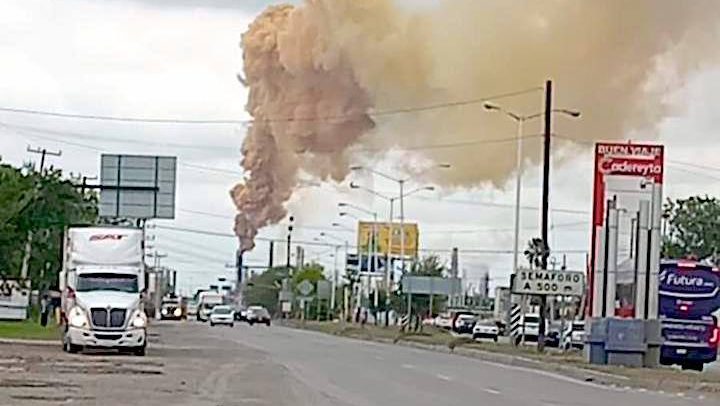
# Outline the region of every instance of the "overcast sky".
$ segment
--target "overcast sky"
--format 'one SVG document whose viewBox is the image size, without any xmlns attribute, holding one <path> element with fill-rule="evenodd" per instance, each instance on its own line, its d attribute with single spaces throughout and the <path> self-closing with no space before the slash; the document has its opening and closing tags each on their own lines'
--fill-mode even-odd
<svg viewBox="0 0 720 406">
<path fill-rule="evenodd" d="M 269 1 L 197 0 L 119 0 L 108 2 L 73 0 L 58 1 L 4 0 L 0 6 L 0 106 L 95 115 L 197 119 L 245 119 L 245 91 L 235 77 L 242 68 L 240 34 Z M 224 266 L 232 261 L 237 242 L 233 237 L 191 234 L 159 227 L 184 227 L 230 235 L 234 210 L 227 190 L 241 178 L 238 166 L 239 148 L 246 130 L 240 125 L 141 124 L 44 117 L 0 112 L 0 154 L 5 162 L 17 165 L 36 157 L 25 152 L 28 145 L 62 151 L 62 156 L 49 158 L 47 162 L 68 172 L 98 175 L 99 153 L 131 153 L 175 155 L 179 158 L 176 220 L 158 221 L 156 246 L 169 257 L 163 262 L 179 270 L 179 287 L 186 292 L 234 272 Z M 446 259 L 452 246 L 461 248 L 461 266 L 471 280 L 478 278 L 484 266 L 491 270 L 493 285 L 505 282 L 510 271 L 511 255 L 479 253 L 483 250 L 510 250 L 512 246 L 512 181 L 502 190 L 442 190 L 406 200 L 407 217 L 420 223 L 422 248 L 435 251 Z M 707 70 L 689 79 L 685 87 L 667 95 L 679 108 L 661 124 L 658 138 L 668 146 L 667 195 L 673 197 L 701 193 L 720 193 L 720 166 L 717 162 L 718 149 L 720 70 Z M 589 241 L 592 164 L 589 146 L 558 145 L 566 158 L 553 165 L 552 194 L 552 212 L 551 246 L 560 253 L 567 250 L 570 267 L 582 270 Z M 387 204 L 338 184 L 324 184 L 303 189 L 288 206 L 297 219 L 296 240 L 312 241 L 322 231 L 331 232 L 331 223 L 340 221 L 352 227 L 351 221 L 337 219 L 337 202 L 350 200 L 376 209 L 383 218 L 387 215 Z M 538 170 L 531 167 L 524 181 L 523 205 L 537 208 L 540 200 Z M 523 209 L 523 241 L 537 234 L 538 210 Z M 306 260 L 315 258 L 332 268 L 331 248 L 309 246 Z M 259 265 L 267 262 L 267 243 L 260 242 L 246 262 Z M 361 179 L 388 194 L 395 193 L 394 185 L 375 179 Z M 283 238 L 284 225 L 263 230 L 261 236 Z M 354 234 L 337 229 L 334 234 L 353 243 Z M 717 170 L 687 165 L 716 166 Z"/>
</svg>

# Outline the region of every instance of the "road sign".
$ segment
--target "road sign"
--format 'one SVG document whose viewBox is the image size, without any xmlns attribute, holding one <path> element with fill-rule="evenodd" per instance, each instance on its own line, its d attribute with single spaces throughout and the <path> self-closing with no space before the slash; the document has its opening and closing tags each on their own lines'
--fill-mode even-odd
<svg viewBox="0 0 720 406">
<path fill-rule="evenodd" d="M 403 293 L 420 294 L 429 294 L 450 296 L 462 293 L 462 286 L 460 278 L 451 278 L 420 276 L 404 276 L 401 281 L 401 288 Z"/>
<path fill-rule="evenodd" d="M 157 218 L 174 219 L 175 205 L 176 157 L 132 155 L 116 155 L 102 154 L 101 159 L 101 169 L 99 213 L 100 217 L 147 219 Z"/>
<path fill-rule="evenodd" d="M 297 287 L 298 292 L 303 296 L 308 296 L 312 294 L 314 290 L 314 287 L 312 283 L 307 280 L 303 280 Z"/>
<path fill-rule="evenodd" d="M 322 280 L 321 280 L 317 282 L 317 295 L 318 299 L 323 299 L 325 300 L 330 299 L 331 293 L 331 285 L 330 281 Z"/>
<path fill-rule="evenodd" d="M 585 275 L 581 272 L 565 271 L 537 270 L 520 269 L 513 281 L 512 289 L 514 294 L 546 295 L 582 296 L 584 292 Z"/>
<path fill-rule="evenodd" d="M 283 301 L 281 304 L 281 311 L 284 313 L 290 313 L 292 310 L 292 303 L 288 301 Z"/>
</svg>

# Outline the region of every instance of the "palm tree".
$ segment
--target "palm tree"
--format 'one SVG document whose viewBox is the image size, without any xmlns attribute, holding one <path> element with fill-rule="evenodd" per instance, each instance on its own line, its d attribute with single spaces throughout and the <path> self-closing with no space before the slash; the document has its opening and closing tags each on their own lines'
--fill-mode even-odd
<svg viewBox="0 0 720 406">
<path fill-rule="evenodd" d="M 543 260 L 549 256 L 549 248 L 544 242 L 541 238 L 536 238 L 531 239 L 528 243 L 528 248 L 524 251 L 524 255 L 528 261 L 529 265 L 531 269 L 538 269 L 542 268 Z"/>
</svg>

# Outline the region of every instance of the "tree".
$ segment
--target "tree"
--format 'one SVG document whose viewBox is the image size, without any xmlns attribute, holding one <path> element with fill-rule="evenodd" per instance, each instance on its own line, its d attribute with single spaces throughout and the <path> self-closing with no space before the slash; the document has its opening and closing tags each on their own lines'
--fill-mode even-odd
<svg viewBox="0 0 720 406">
<path fill-rule="evenodd" d="M 250 277 L 244 292 L 245 300 L 248 305 L 259 305 L 267 308 L 270 313 L 273 314 L 278 312 L 278 295 L 282 287 L 282 280 L 290 276 L 287 267 L 273 267 L 259 274 L 255 274 Z"/>
<path fill-rule="evenodd" d="M 4 164 L 0 164 L 0 259 L 0 277 L 18 278 L 20 275 L 28 234 L 32 232 L 32 248 L 29 266 L 29 275 L 33 288 L 45 289 L 56 285 L 61 264 L 62 237 L 65 227 L 75 224 L 94 224 L 97 219 L 97 196 L 95 192 L 81 193 L 69 180 L 64 179 L 60 170 L 49 169 L 39 173 L 29 167 L 17 168 Z"/>
<path fill-rule="evenodd" d="M 524 252 L 524 255 L 528 261 L 529 265 L 531 269 L 538 269 L 542 268 L 543 260 L 548 258 L 549 254 L 549 247 L 545 244 L 541 238 L 533 238 L 528 242 L 528 246 Z"/>
<path fill-rule="evenodd" d="M 684 258 L 692 256 L 700 259 L 709 258 L 716 264 L 720 263 L 720 200 L 707 196 L 695 196 L 684 199 L 668 200 L 664 207 L 664 218 L 666 222 L 666 230 L 663 239 L 663 256 L 669 258 Z"/>
</svg>

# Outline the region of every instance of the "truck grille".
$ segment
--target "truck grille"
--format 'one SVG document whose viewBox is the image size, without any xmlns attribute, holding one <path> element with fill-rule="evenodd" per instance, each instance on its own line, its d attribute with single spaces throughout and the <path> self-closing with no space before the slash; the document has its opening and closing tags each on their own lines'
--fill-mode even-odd
<svg viewBox="0 0 720 406">
<path fill-rule="evenodd" d="M 101 308 L 91 308 L 91 321 L 93 326 L 103 328 L 121 328 L 125 325 L 126 309 L 120 309 L 114 308 L 109 310 Z"/>
</svg>

